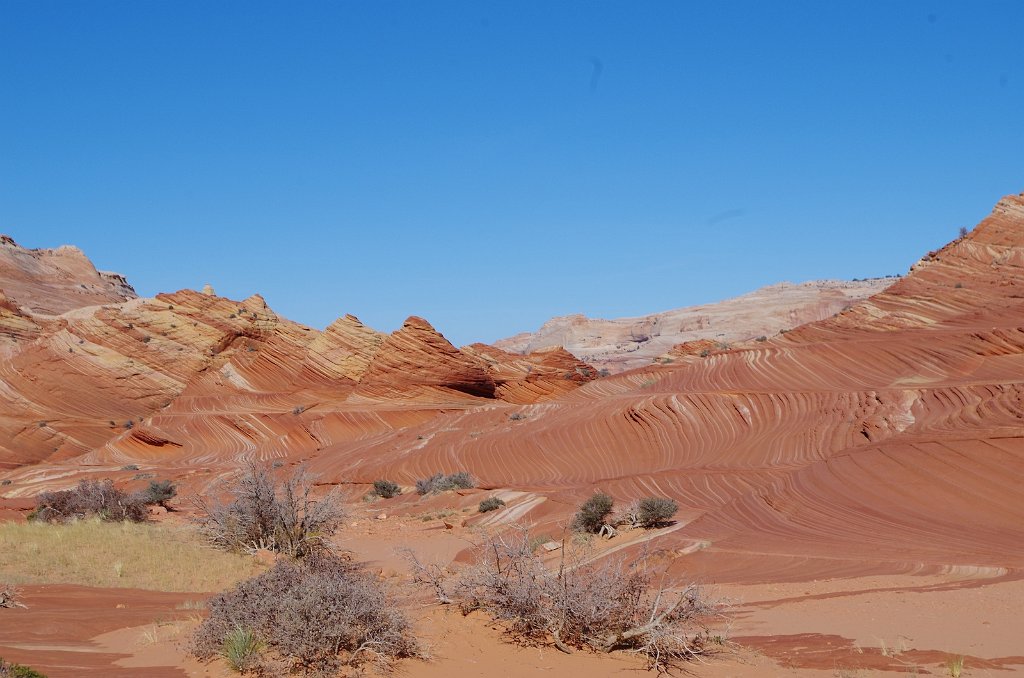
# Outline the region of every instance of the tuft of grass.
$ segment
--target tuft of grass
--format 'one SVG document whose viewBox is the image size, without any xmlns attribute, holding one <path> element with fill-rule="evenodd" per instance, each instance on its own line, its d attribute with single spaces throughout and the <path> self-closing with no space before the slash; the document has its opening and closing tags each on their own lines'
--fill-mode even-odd
<svg viewBox="0 0 1024 678">
<path fill-rule="evenodd" d="M 127 588 L 179 592 L 205 592 L 221 590 L 258 573 L 262 569 L 252 557 L 211 549 L 194 530 L 182 527 L 132 523 L 112 523 L 91 519 L 62 524 L 50 524 L 34 522 L 0 524 L 0 579 L 15 584 L 51 584 L 62 583 L 109 588 Z"/>
<path fill-rule="evenodd" d="M 950 678 L 960 678 L 964 668 L 964 656 L 959 656 L 954 658 L 949 659 L 946 665 Z"/>
<path fill-rule="evenodd" d="M 249 627 L 237 626 L 228 633 L 223 642 L 220 653 L 232 670 L 241 673 L 255 669 L 261 662 L 261 655 L 265 645 L 264 641 Z"/>
</svg>

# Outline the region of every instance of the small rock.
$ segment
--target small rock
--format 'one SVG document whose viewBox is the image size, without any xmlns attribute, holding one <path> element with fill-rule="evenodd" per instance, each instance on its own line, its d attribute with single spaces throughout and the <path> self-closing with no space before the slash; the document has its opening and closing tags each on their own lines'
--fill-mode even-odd
<svg viewBox="0 0 1024 678">
<path fill-rule="evenodd" d="M 544 550 L 549 552 L 561 549 L 562 546 L 560 542 L 553 541 L 549 541 L 542 544 L 541 546 Z"/>
<path fill-rule="evenodd" d="M 445 528 L 445 529 L 449 530 L 454 529 L 455 525 L 454 521 L 448 520 L 449 519 L 445 519 L 442 521 Z"/>
<path fill-rule="evenodd" d="M 376 519 L 382 521 L 387 519 L 387 514 L 385 513 L 381 513 L 376 516 Z"/>
</svg>

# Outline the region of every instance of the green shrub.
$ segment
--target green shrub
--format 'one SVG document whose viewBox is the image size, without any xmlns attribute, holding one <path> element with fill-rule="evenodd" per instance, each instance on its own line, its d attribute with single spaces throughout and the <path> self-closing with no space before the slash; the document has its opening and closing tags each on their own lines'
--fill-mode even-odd
<svg viewBox="0 0 1024 678">
<path fill-rule="evenodd" d="M 678 505 L 674 500 L 663 497 L 649 497 L 641 499 L 638 503 L 638 512 L 637 510 L 638 523 L 641 527 L 648 528 L 652 528 L 660 526 L 671 520 L 678 510 Z"/>
<path fill-rule="evenodd" d="M 611 514 L 614 502 L 612 496 L 598 491 L 582 504 L 575 515 L 572 525 L 574 530 L 583 532 L 598 533 L 605 524 L 606 518 Z"/>
<path fill-rule="evenodd" d="M 384 498 L 392 498 L 401 494 L 401 489 L 398 484 L 392 481 L 383 479 L 374 481 L 373 486 L 373 493 L 378 496 Z"/>
<path fill-rule="evenodd" d="M 485 499 L 479 503 L 478 509 L 480 513 L 484 513 L 498 509 L 506 505 L 504 501 L 497 497 L 490 497 Z"/>
</svg>

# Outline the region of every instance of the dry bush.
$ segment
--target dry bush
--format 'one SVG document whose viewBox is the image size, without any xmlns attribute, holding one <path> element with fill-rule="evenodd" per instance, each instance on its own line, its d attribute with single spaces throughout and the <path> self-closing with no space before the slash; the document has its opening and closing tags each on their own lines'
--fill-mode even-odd
<svg viewBox="0 0 1024 678">
<path fill-rule="evenodd" d="M 210 599 L 209 616 L 198 629 L 193 644 L 193 652 L 199 659 L 207 659 L 230 650 L 233 639 L 243 633 L 264 645 L 266 651 L 262 661 L 273 676 L 302 670 L 308 675 L 335 675 L 343 666 L 357 666 L 370 660 L 388 667 L 396 659 L 416 655 L 417 645 L 408 622 L 381 582 L 358 565 L 330 553 L 316 553 L 301 561 L 279 560 L 271 570 Z M 256 665 L 255 658 L 247 657 L 249 665 Z"/>
<path fill-rule="evenodd" d="M 490 497 L 481 501 L 478 506 L 478 510 L 480 513 L 484 513 L 504 507 L 506 504 L 503 500 L 497 497 Z"/>
<path fill-rule="evenodd" d="M 144 498 L 138 494 L 129 494 L 115 487 L 111 479 L 100 480 L 84 479 L 73 489 L 41 493 L 37 498 L 36 507 L 30 517 L 34 520 L 45 522 L 67 522 L 95 515 L 106 521 L 124 521 L 141 522 L 146 520 L 148 513 Z"/>
<path fill-rule="evenodd" d="M 27 606 L 20 602 L 21 598 L 21 589 L 9 583 L 0 582 L 0 608 L 13 608 L 17 607 L 24 608 Z"/>
<path fill-rule="evenodd" d="M 345 518 L 337 495 L 331 493 L 317 500 L 312 497 L 313 479 L 303 468 L 282 479 L 275 478 L 271 469 L 250 463 L 244 470 L 241 476 L 222 491 L 235 499 L 228 503 L 200 498 L 195 499 L 199 514 L 196 520 L 201 530 L 214 545 L 231 551 L 252 553 L 263 548 L 297 558 L 330 548 L 329 537 L 335 533 Z"/>
<path fill-rule="evenodd" d="M 490 537 L 477 547 L 475 564 L 450 577 L 438 567 L 427 567 L 411 556 L 415 580 L 432 585 L 439 600 L 457 602 L 465 612 L 481 609 L 507 624 L 509 631 L 518 638 L 539 640 L 550 637 L 561 651 L 586 647 L 605 652 L 620 650 L 643 654 L 653 667 L 663 671 L 675 663 L 710 652 L 707 623 L 722 614 L 722 604 L 707 599 L 695 584 L 672 592 L 655 582 L 655 575 L 647 569 L 644 558 L 630 565 L 619 559 L 588 562 L 584 551 L 563 543 L 562 558 L 556 569 L 549 569 L 532 547 L 528 531 L 522 531 Z"/>
<path fill-rule="evenodd" d="M 472 475 L 464 471 L 461 471 L 448 475 L 439 472 L 428 478 L 417 480 L 416 485 L 417 493 L 423 495 L 443 492 L 444 491 L 458 489 L 469 489 L 475 487 L 476 483 Z"/>
<path fill-rule="evenodd" d="M 382 498 L 392 498 L 401 494 L 401 489 L 399 485 L 392 481 L 384 479 L 374 481 L 373 486 L 373 494 Z"/>
<path fill-rule="evenodd" d="M 158 505 L 166 509 L 170 510 L 166 503 L 177 495 L 177 490 L 173 483 L 169 480 L 161 480 L 157 481 L 150 481 L 148 487 L 139 493 L 143 502 L 148 505 Z"/>
<path fill-rule="evenodd" d="M 165 524 L 104 522 L 95 518 L 63 524 L 49 524 L 34 522 L 0 522 L 0 580 L 16 585 L 64 583 L 106 588 L 133 588 L 164 591 L 218 591 L 259 572 L 259 565 L 250 557 L 211 549 L 202 536 L 191 528 Z"/>
</svg>

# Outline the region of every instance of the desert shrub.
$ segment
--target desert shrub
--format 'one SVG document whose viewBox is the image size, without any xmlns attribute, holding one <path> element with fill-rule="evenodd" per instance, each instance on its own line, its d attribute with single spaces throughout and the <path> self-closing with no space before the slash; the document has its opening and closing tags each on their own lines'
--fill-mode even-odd
<svg viewBox="0 0 1024 678">
<path fill-rule="evenodd" d="M 640 500 L 637 507 L 637 524 L 642 527 L 647 528 L 657 527 L 671 520 L 678 510 L 678 505 L 674 500 L 663 497 L 648 497 Z"/>
<path fill-rule="evenodd" d="M 237 672 L 242 673 L 259 669 L 262 665 L 262 653 L 267 644 L 251 629 L 246 627 L 238 626 L 228 632 L 223 641 L 219 653 L 231 669 Z"/>
<path fill-rule="evenodd" d="M 47 678 L 45 675 L 27 666 L 14 663 L 9 663 L 0 657 L 0 678 Z"/>
<path fill-rule="evenodd" d="M 384 479 L 374 481 L 373 486 L 373 493 L 378 496 L 384 498 L 392 498 L 401 494 L 401 490 L 397 483 Z"/>
<path fill-rule="evenodd" d="M 416 484 L 417 493 L 421 495 L 436 493 L 456 489 L 467 489 L 475 487 L 476 483 L 472 476 L 467 472 L 461 471 L 449 475 L 439 472 L 428 478 L 418 480 Z"/>
<path fill-rule="evenodd" d="M 327 539 L 337 531 L 345 517 L 336 495 L 332 493 L 317 500 L 312 497 L 313 478 L 302 469 L 282 479 L 276 478 L 268 468 L 251 463 L 236 480 L 223 490 L 234 499 L 229 503 L 197 498 L 198 515 L 195 522 L 213 545 L 237 552 L 253 552 L 264 549 L 282 553 L 296 558 L 304 557 L 314 552 L 331 548 Z"/>
<path fill-rule="evenodd" d="M 354 666 L 373 659 L 385 664 L 417 653 L 417 645 L 408 622 L 381 582 L 358 565 L 329 553 L 317 553 L 301 561 L 279 560 L 272 569 L 209 600 L 209 616 L 199 627 L 194 638 L 192 651 L 200 660 L 223 654 L 228 638 L 239 637 L 239 628 L 266 644 L 264 661 L 277 664 L 278 675 L 301 671 L 315 675 L 333 675 L 345 665 Z"/>
<path fill-rule="evenodd" d="M 121 470 L 128 471 L 137 471 L 139 470 L 139 466 L 135 464 L 130 464 L 122 467 Z"/>
<path fill-rule="evenodd" d="M 526 419 L 526 415 L 524 413 L 516 412 L 507 417 L 511 421 L 520 421 Z"/>
<path fill-rule="evenodd" d="M 506 624 L 513 637 L 537 640 L 549 638 L 563 651 L 586 646 L 600 651 L 626 650 L 645 655 L 654 667 L 666 670 L 672 663 L 710 652 L 708 623 L 722 612 L 721 604 L 708 600 L 697 586 L 691 585 L 673 592 L 654 584 L 665 579 L 648 570 L 644 558 L 630 565 L 621 560 L 594 561 L 586 551 L 567 545 L 558 568 L 549 569 L 532 547 L 526 530 L 490 537 L 476 547 L 475 563 L 449 578 L 440 570 L 414 566 L 414 579 L 432 585 L 440 599 L 459 603 L 465 612 L 480 608 Z"/>
<path fill-rule="evenodd" d="M 21 589 L 9 583 L 0 582 L 0 608 L 12 608 L 19 607 L 23 608 L 26 606 L 21 602 Z"/>
<path fill-rule="evenodd" d="M 31 515 L 32 519 L 45 522 L 64 522 L 96 515 L 106 521 L 124 521 L 143 522 L 147 516 L 147 510 L 141 495 L 127 493 L 115 487 L 111 479 L 100 480 L 84 479 L 73 489 L 41 493 L 36 500 L 36 507 Z"/>
<path fill-rule="evenodd" d="M 177 495 L 177 490 L 173 483 L 169 480 L 161 480 L 159 481 L 150 481 L 149 486 L 140 493 L 143 502 L 148 505 L 159 505 L 167 508 L 165 503 Z"/>
<path fill-rule="evenodd" d="M 614 502 L 612 497 L 599 491 L 593 495 L 582 504 L 575 515 L 572 524 L 573 530 L 592 533 L 598 533 L 604 525 L 607 517 L 611 514 Z"/>
<path fill-rule="evenodd" d="M 479 503 L 478 509 L 480 513 L 483 513 L 495 510 L 505 506 L 505 502 L 501 499 L 497 497 L 490 497 L 483 500 Z"/>
</svg>

